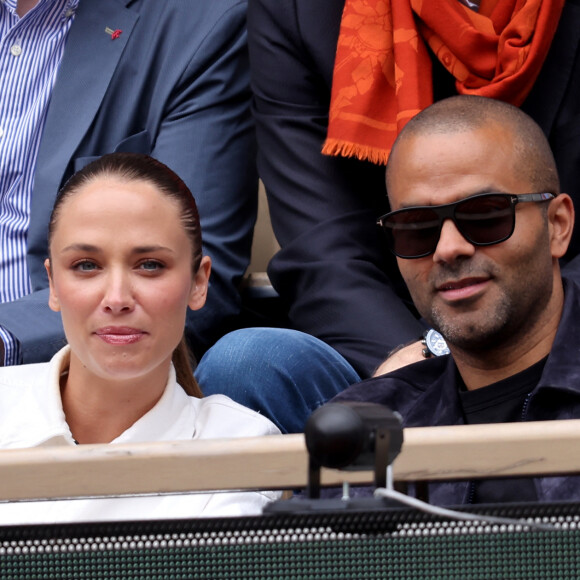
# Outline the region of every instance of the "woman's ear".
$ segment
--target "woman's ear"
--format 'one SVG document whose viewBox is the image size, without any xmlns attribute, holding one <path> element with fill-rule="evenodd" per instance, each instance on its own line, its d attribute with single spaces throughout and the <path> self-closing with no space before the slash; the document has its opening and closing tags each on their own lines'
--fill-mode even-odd
<svg viewBox="0 0 580 580">
<path fill-rule="evenodd" d="M 561 258 L 567 251 L 571 238 L 574 226 L 574 218 L 575 214 L 572 200 L 568 194 L 563 193 L 558 195 L 549 202 L 548 213 L 551 252 L 553 257 L 557 259 Z"/>
<path fill-rule="evenodd" d="M 48 304 L 51 310 L 58 312 L 60 311 L 60 304 L 57 296 L 55 290 L 52 275 L 50 260 L 47 258 L 44 263 L 45 268 L 48 276 L 49 284 L 49 297 Z"/>
<path fill-rule="evenodd" d="M 204 256 L 201 261 L 198 271 L 196 272 L 188 304 L 192 310 L 197 310 L 203 307 L 206 301 L 208 289 L 210 273 L 211 271 L 211 260 L 208 256 Z"/>
</svg>

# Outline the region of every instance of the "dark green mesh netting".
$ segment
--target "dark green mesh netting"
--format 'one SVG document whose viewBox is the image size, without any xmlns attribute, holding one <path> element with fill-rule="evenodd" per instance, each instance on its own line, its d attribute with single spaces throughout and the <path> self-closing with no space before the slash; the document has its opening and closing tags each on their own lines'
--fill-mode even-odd
<svg viewBox="0 0 580 580">
<path fill-rule="evenodd" d="M 431 579 L 462 580 L 580 578 L 580 504 L 562 504 L 489 506 L 473 508 L 472 512 L 553 524 L 556 531 L 532 530 L 516 525 L 492 524 L 475 521 L 452 521 L 407 509 L 298 514 L 276 514 L 263 517 L 44 526 L 0 527 L 0 575 L 2 579 L 188 579 L 348 579 Z"/>
</svg>

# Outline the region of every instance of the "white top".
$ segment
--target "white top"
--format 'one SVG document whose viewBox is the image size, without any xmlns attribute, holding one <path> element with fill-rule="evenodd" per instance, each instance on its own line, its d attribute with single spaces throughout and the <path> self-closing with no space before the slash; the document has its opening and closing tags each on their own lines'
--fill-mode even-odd
<svg viewBox="0 0 580 580">
<path fill-rule="evenodd" d="M 83 499 L 0 503 L 0 524 L 39 523 L 178 518 L 259 514 L 265 504 L 279 497 L 277 492 L 223 492 L 134 497 Z M 67 368 L 71 349 L 67 346 L 57 353 L 50 362 L 0 368 L 0 449 L 24 448 L 75 444 L 63 411 L 59 383 L 60 374 Z M 164 394 L 154 407 L 111 443 L 124 443 L 236 437 L 250 437 L 280 433 L 277 427 L 266 418 L 222 395 L 214 395 L 201 399 L 188 396 L 176 381 L 175 372 L 172 366 Z"/>
</svg>

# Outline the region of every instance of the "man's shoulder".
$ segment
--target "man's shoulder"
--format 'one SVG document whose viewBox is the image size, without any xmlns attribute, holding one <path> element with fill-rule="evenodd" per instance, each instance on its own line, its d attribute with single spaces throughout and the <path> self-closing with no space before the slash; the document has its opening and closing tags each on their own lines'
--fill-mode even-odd
<svg viewBox="0 0 580 580">
<path fill-rule="evenodd" d="M 371 402 L 384 404 L 396 410 L 400 410 L 401 406 L 406 406 L 419 398 L 427 391 L 441 382 L 441 378 L 448 366 L 450 356 L 443 356 L 432 358 L 402 367 L 392 372 L 365 380 L 348 388 L 332 400 L 336 402 L 349 400 Z"/>
<path fill-rule="evenodd" d="M 577 277 L 567 272 L 562 278 L 563 287 L 565 296 L 560 327 L 571 323 L 575 325 L 580 313 L 580 282 Z"/>
<path fill-rule="evenodd" d="M 573 299 L 580 300 L 580 277 L 575 276 L 575 271 L 564 270 L 562 277 L 562 282 L 566 296 L 569 296 Z"/>
<path fill-rule="evenodd" d="M 164 0 L 162 3 L 157 0 L 137 0 L 129 6 L 140 13 L 140 18 L 148 20 L 161 18 L 166 19 L 176 19 L 185 27 L 193 24 L 192 17 L 207 14 L 207 15 L 220 14 L 237 7 L 242 7 L 245 11 L 247 4 L 247 0 L 211 0 L 211 2 L 201 2 L 198 0 Z M 184 15 L 189 17 L 184 19 Z"/>
<path fill-rule="evenodd" d="M 136 0 L 126 8 L 138 16 L 131 34 L 131 42 L 126 46 L 131 58 L 133 53 L 146 56 L 153 59 L 157 58 L 166 64 L 167 55 L 171 55 L 172 62 L 187 61 L 206 43 L 219 48 L 228 36 L 244 28 L 247 8 L 247 0 L 214 0 L 201 2 L 197 0 Z M 90 24 L 90 19 L 83 19 L 85 26 Z M 148 50 L 142 49 L 145 42 Z"/>
<path fill-rule="evenodd" d="M 118 3 L 107 0 L 104 7 L 100 6 L 100 2 L 81 2 L 73 26 L 81 28 L 93 26 L 94 17 L 102 17 L 103 11 L 110 20 L 116 17 L 123 19 L 123 15 L 130 15 L 129 20 L 135 20 L 135 26 L 132 32 L 133 35 L 141 33 L 145 34 L 150 42 L 160 38 L 169 43 L 178 36 L 179 41 L 183 42 L 182 35 L 189 34 L 189 38 L 193 36 L 195 40 L 199 40 L 198 35 L 204 32 L 209 35 L 215 26 L 223 19 L 238 22 L 240 18 L 244 19 L 247 8 L 247 0 L 214 0 L 201 2 L 197 0 L 135 0 L 129 3 Z M 141 50 L 145 53 L 149 52 L 140 45 Z"/>
</svg>

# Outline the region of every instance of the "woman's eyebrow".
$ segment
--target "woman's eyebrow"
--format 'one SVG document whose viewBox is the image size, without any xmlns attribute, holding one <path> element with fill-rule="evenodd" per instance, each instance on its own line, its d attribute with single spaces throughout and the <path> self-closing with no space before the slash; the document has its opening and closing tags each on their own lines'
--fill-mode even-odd
<svg viewBox="0 0 580 580">
<path fill-rule="evenodd" d="M 95 245 L 84 243 L 73 243 L 62 249 L 62 252 L 73 251 L 79 251 L 93 253 L 98 253 L 102 251 L 102 249 Z M 145 246 L 139 246 L 132 249 L 132 253 L 139 254 L 144 254 L 159 251 L 163 251 L 171 253 L 175 252 L 173 248 L 161 245 L 149 245 Z"/>
<path fill-rule="evenodd" d="M 90 244 L 84 243 L 74 243 L 65 247 L 61 250 L 62 252 L 73 251 L 78 251 L 89 252 L 93 253 L 101 251 L 98 247 Z"/>
<path fill-rule="evenodd" d="M 133 253 L 137 253 L 140 254 L 153 252 L 158 251 L 163 251 L 171 253 L 175 253 L 175 250 L 169 247 L 161 245 L 151 245 L 147 246 L 140 246 L 133 249 Z"/>
</svg>

